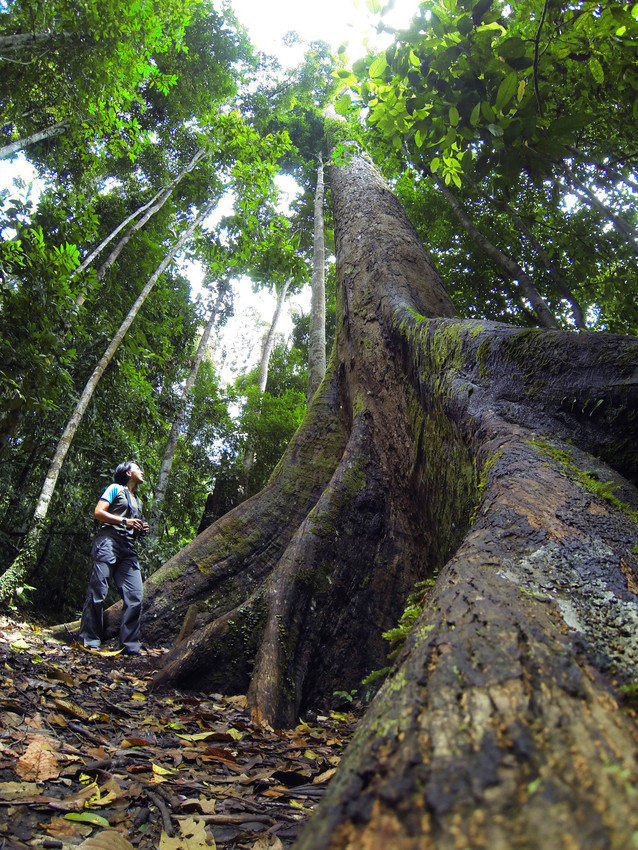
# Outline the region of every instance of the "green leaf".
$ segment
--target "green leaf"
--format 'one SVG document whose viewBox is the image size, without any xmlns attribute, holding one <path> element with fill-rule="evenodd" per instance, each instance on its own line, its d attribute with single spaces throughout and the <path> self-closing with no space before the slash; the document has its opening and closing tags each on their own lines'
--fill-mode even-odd
<svg viewBox="0 0 638 850">
<path fill-rule="evenodd" d="M 458 125 L 460 118 L 459 113 L 456 107 L 452 106 L 449 110 L 449 119 L 451 126 L 455 127 Z"/>
<path fill-rule="evenodd" d="M 506 39 L 500 44 L 496 48 L 498 55 L 505 60 L 521 58 L 525 55 L 526 49 L 525 41 L 518 37 L 511 37 Z"/>
<path fill-rule="evenodd" d="M 474 127 L 478 126 L 480 116 L 481 108 L 481 104 L 480 102 L 475 105 L 472 111 L 470 118 L 470 124 Z"/>
<path fill-rule="evenodd" d="M 466 36 L 472 31 L 473 27 L 472 19 L 469 14 L 465 14 L 460 17 L 457 21 L 457 29 L 461 35 Z"/>
<path fill-rule="evenodd" d="M 595 57 L 591 57 L 589 60 L 589 67 L 593 77 L 596 82 L 600 84 L 604 83 L 605 75 L 602 67 L 599 60 Z"/>
<path fill-rule="evenodd" d="M 478 25 L 481 21 L 484 15 L 485 15 L 492 5 L 492 0 L 480 0 L 473 9 L 472 12 L 472 19 L 475 25 Z"/>
<path fill-rule="evenodd" d="M 370 78 L 380 78 L 388 66 L 387 60 L 385 54 L 381 54 L 381 55 L 374 59 L 371 65 L 369 70 L 369 74 Z"/>
<path fill-rule="evenodd" d="M 105 818 L 99 815 L 88 812 L 76 813 L 72 812 L 64 815 L 64 819 L 77 822 L 86 823 L 107 828 L 110 826 L 109 821 Z"/>
<path fill-rule="evenodd" d="M 353 73 L 359 78 L 363 77 L 366 72 L 366 63 L 365 58 L 361 57 L 354 62 L 352 68 Z"/>
<path fill-rule="evenodd" d="M 336 113 L 343 116 L 347 115 L 350 109 L 351 105 L 351 97 L 349 94 L 345 94 L 338 99 L 335 104 L 335 109 Z"/>
<path fill-rule="evenodd" d="M 381 6 L 379 0 L 366 0 L 366 4 L 369 10 L 373 14 L 380 14 L 381 10 Z"/>
<path fill-rule="evenodd" d="M 497 109 L 503 110 L 515 94 L 517 92 L 518 84 L 518 76 L 516 72 L 512 70 L 504 79 L 501 83 L 498 90 L 495 104 Z"/>
<path fill-rule="evenodd" d="M 489 122 L 493 122 L 496 117 L 494 111 L 490 105 L 487 101 L 482 101 L 480 105 L 481 113 L 485 119 Z"/>
</svg>

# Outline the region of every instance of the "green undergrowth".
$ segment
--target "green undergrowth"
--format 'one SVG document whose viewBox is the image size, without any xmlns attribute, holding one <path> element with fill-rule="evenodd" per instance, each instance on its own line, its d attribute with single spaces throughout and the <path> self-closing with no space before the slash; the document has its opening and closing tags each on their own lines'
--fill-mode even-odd
<svg viewBox="0 0 638 850">
<path fill-rule="evenodd" d="M 390 650 L 388 654 L 388 661 L 393 662 L 399 654 L 423 610 L 424 605 L 436 582 L 437 569 L 434 578 L 417 582 L 412 592 L 408 597 L 406 606 L 396 626 L 383 633 L 383 638 L 390 643 Z M 387 675 L 392 667 L 388 666 L 372 672 L 362 680 L 362 685 L 368 685 Z"/>
</svg>

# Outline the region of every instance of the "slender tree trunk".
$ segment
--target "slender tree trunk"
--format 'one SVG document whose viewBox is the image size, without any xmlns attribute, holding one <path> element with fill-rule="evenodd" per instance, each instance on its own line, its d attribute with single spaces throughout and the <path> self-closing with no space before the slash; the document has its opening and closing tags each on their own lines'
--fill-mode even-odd
<svg viewBox="0 0 638 850">
<path fill-rule="evenodd" d="M 160 210 L 171 195 L 172 191 L 206 154 L 204 150 L 199 150 L 184 169 L 163 189 L 155 195 L 151 201 L 139 208 L 106 237 L 89 255 L 74 272 L 72 277 L 85 270 L 93 260 L 115 237 L 128 223 L 142 213 L 144 213 L 118 242 L 97 272 L 96 279 L 100 282 L 135 233 L 142 228 L 153 215 Z M 84 303 L 85 297 L 84 293 L 79 293 L 76 300 L 78 305 Z"/>
<path fill-rule="evenodd" d="M 150 541 L 156 541 L 159 535 L 159 525 L 163 510 L 163 506 L 177 446 L 180 432 L 184 424 L 186 408 L 202 362 L 206 353 L 211 333 L 225 294 L 228 280 L 219 281 L 217 288 L 218 294 L 207 323 L 201 337 L 189 371 L 172 425 L 170 434 L 165 449 L 157 481 L 150 522 Z"/>
<path fill-rule="evenodd" d="M 321 152 L 318 157 L 317 172 L 317 181 L 314 204 L 314 235 L 313 270 L 309 342 L 308 381 L 307 399 L 309 403 L 324 377 L 326 368 L 325 297 L 325 259 L 323 206 L 324 190 L 323 162 Z"/>
<path fill-rule="evenodd" d="M 262 349 L 258 377 L 258 386 L 261 393 L 265 392 L 267 383 L 269 364 L 270 359 L 274 345 L 277 329 L 289 287 L 293 278 L 288 278 L 283 284 L 278 294 L 276 306 L 269 329 L 265 337 Z"/>
<path fill-rule="evenodd" d="M 638 182 L 605 163 L 598 162 L 592 163 L 586 152 L 573 148 L 569 148 L 569 154 L 575 156 L 586 165 L 594 165 L 596 169 L 601 170 L 610 177 L 612 182 L 619 183 L 623 183 L 635 192 L 638 192 Z"/>
<path fill-rule="evenodd" d="M 73 272 L 70 277 L 71 279 L 84 271 L 110 242 L 132 221 L 155 204 L 166 190 L 165 186 L 164 188 L 155 194 L 152 199 L 138 208 L 125 219 L 110 233 L 105 238 L 100 244 L 89 253 L 78 267 Z"/>
<path fill-rule="evenodd" d="M 284 283 L 278 295 L 275 309 L 269 329 L 264 338 L 259 366 L 258 381 L 258 387 L 261 394 L 265 392 L 267 383 L 269 363 L 275 339 L 277 326 L 279 321 L 289 286 L 293 278 L 288 278 Z M 242 486 L 244 494 L 247 492 L 250 474 L 255 460 L 254 447 L 249 435 L 243 461 L 243 471 Z"/>
<path fill-rule="evenodd" d="M 599 200 L 595 194 L 582 182 L 574 172 L 565 165 L 561 166 L 563 172 L 579 196 L 591 207 L 614 224 L 618 231 L 626 237 L 632 250 L 638 253 L 638 231 Z"/>
<path fill-rule="evenodd" d="M 570 288 L 551 260 L 549 256 L 525 222 L 507 202 L 494 198 L 486 193 L 480 192 L 485 199 L 491 201 L 506 212 L 515 224 L 528 239 L 561 294 L 571 306 L 575 325 L 580 330 L 586 330 L 587 326 L 582 307 Z"/>
<path fill-rule="evenodd" d="M 11 51 L 22 50 L 32 45 L 58 41 L 62 39 L 67 39 L 71 37 L 71 33 L 38 32 L 30 33 L 16 34 L 0 36 L 0 51 Z"/>
<path fill-rule="evenodd" d="M 182 632 L 154 686 L 175 683 L 247 694 L 252 716 L 273 726 L 295 723 L 306 708 L 330 709 L 332 691 L 358 688 L 363 675 L 386 661 L 381 632 L 395 624 L 416 581 L 439 576 L 389 676 L 370 706 L 312 821 L 296 846 L 301 850 L 457 850 L 463 848 L 562 850 L 630 847 L 638 829 L 635 688 L 638 672 L 638 457 L 634 422 L 638 407 L 638 340 L 629 337 L 513 327 L 495 322 L 460 320 L 412 226 L 374 168 L 360 156 L 331 172 L 337 258 L 338 326 L 333 358 L 308 413 L 268 486 L 207 529 L 146 582 L 145 639 L 162 644 Z M 119 606 L 108 611 L 108 633 L 115 631 Z"/>
<path fill-rule="evenodd" d="M 192 235 L 195 229 L 210 211 L 212 204 L 205 207 L 185 230 L 149 279 L 102 356 L 87 382 L 71 416 L 66 425 L 58 444 L 46 476 L 34 513 L 32 520 L 20 553 L 13 563 L 0 578 L 0 602 L 8 602 L 13 596 L 17 586 L 35 562 L 39 543 L 50 504 L 64 460 L 90 401 L 101 378 L 158 279 Z"/>
<path fill-rule="evenodd" d="M 58 136 L 65 132 L 67 127 L 67 122 L 63 121 L 55 124 L 42 130 L 8 144 L 0 148 L 0 160 L 9 158 L 18 152 L 31 145 L 44 140 Z"/>
<path fill-rule="evenodd" d="M 549 309 L 532 281 L 519 264 L 514 261 L 502 252 L 480 233 L 443 179 L 432 173 L 432 178 L 435 182 L 461 224 L 476 244 L 499 268 L 507 276 L 518 283 L 523 294 L 531 303 L 541 327 L 554 329 L 558 327 L 558 323 L 554 315 Z"/>
</svg>

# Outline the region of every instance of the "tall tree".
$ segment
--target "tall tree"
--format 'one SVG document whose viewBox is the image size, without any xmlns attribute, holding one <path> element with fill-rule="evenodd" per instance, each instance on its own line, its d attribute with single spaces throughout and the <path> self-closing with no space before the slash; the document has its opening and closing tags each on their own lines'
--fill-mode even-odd
<svg viewBox="0 0 638 850">
<path fill-rule="evenodd" d="M 283 283 L 277 293 L 277 299 L 272 319 L 263 338 L 259 364 L 257 385 L 260 395 L 265 392 L 267 383 L 270 358 L 274 347 L 276 334 L 288 290 L 292 281 L 292 277 L 288 277 Z M 242 486 L 243 492 L 247 493 L 248 482 L 255 457 L 255 452 L 250 435 L 249 436 L 243 459 L 243 479 Z"/>
<path fill-rule="evenodd" d="M 324 198 L 323 160 L 320 152 L 317 159 L 317 179 L 314 202 L 313 231 L 313 265 L 308 364 L 308 402 L 312 399 L 325 374 L 326 366 L 326 333 L 325 280 L 325 252 L 323 208 Z"/>
<path fill-rule="evenodd" d="M 521 835 L 532 846 L 566 846 L 563 835 L 622 847 L 638 826 L 631 788 L 636 719 L 620 705 L 622 686 L 635 678 L 635 632 L 623 624 L 638 622 L 636 536 L 638 459 L 634 431 L 638 402 L 638 342 L 632 338 L 519 328 L 490 322 L 459 319 L 437 273 L 397 201 L 368 161 L 357 156 L 331 171 L 341 309 L 334 363 L 270 485 L 205 531 L 147 582 L 147 637 L 162 642 L 177 635 L 187 614 L 192 631 L 169 655 L 157 683 L 177 681 L 248 693 L 254 719 L 276 724 L 293 722 L 301 709 L 328 701 L 334 688 L 356 688 L 361 676 L 385 660 L 380 631 L 396 622 L 413 583 L 439 574 L 433 591 L 387 681 L 372 704 L 346 760 L 302 846 L 372 846 L 380 830 L 395 846 L 452 845 L 465 822 L 476 845 L 513 846 Z"/>
<path fill-rule="evenodd" d="M 576 193 L 589 207 L 588 251 L 578 264 L 589 263 L 589 272 L 578 277 L 579 295 L 589 321 L 604 309 L 597 286 L 597 257 L 613 240 L 620 266 L 635 265 L 635 207 L 624 181 L 615 181 L 604 163 L 615 161 L 630 182 L 635 148 L 634 116 L 638 81 L 631 68 L 638 28 L 635 11 L 631 4 L 605 4 L 601 9 L 586 2 L 569 5 L 526 0 L 515 7 L 478 0 L 425 0 L 409 27 L 396 33 L 395 41 L 384 53 L 354 62 L 353 73 L 339 72 L 346 90 L 335 106 L 343 115 L 367 107 L 368 123 L 383 140 L 389 168 L 431 171 L 442 185 L 467 194 L 468 185 L 481 186 L 481 191 L 526 217 L 539 194 L 555 195 L 551 202 L 559 228 L 548 236 L 573 266 L 580 247 L 572 201 Z M 519 263 L 556 316 L 563 312 L 564 291 L 532 253 L 519 260 L 521 245 L 518 227 L 501 228 L 498 239 L 509 247 L 487 239 Z M 546 199 L 533 215 L 541 228 L 549 205 Z M 622 298 L 623 275 L 617 275 L 617 298 Z M 484 211 L 483 234 L 492 227 Z"/>
<path fill-rule="evenodd" d="M 164 452 L 155 488 L 154 498 L 149 522 L 150 528 L 150 541 L 156 541 L 159 535 L 159 528 L 162 512 L 180 433 L 184 426 L 187 406 L 195 384 L 202 363 L 207 351 L 211 334 L 221 308 L 224 298 L 228 293 L 228 279 L 218 281 L 217 288 L 217 297 L 210 310 L 209 316 L 201 336 L 179 399 Z"/>
</svg>

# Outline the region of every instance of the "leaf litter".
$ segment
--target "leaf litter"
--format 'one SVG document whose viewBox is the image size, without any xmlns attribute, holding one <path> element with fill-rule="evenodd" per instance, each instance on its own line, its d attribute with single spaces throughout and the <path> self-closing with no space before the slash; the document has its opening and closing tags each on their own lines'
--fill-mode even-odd
<svg viewBox="0 0 638 850">
<path fill-rule="evenodd" d="M 216 847 L 231 850 L 285 850 L 292 846 L 330 781 L 359 718 L 354 712 L 319 715 L 288 730 L 274 730 L 251 724 L 244 696 L 175 691 L 150 692 L 150 683 L 166 649 L 150 649 L 141 657 L 125 657 L 116 652 L 87 652 L 82 646 L 62 644 L 34 626 L 2 617 L 0 621 L 0 662 L 3 668 L 0 695 L 0 840 L 2 848 L 81 848 L 85 850 L 199 850 Z"/>
</svg>

